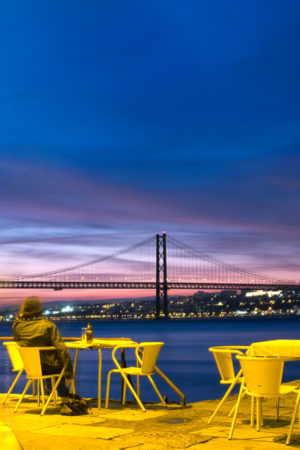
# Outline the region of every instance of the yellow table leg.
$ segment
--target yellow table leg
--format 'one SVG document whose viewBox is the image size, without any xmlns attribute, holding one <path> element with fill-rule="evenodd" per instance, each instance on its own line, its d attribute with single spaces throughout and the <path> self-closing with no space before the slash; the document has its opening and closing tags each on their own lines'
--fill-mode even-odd
<svg viewBox="0 0 300 450">
<path fill-rule="evenodd" d="M 102 350 L 100 347 L 98 350 L 98 409 L 102 408 L 101 407 L 101 393 L 102 375 Z"/>
<path fill-rule="evenodd" d="M 78 357 L 79 350 L 77 347 L 75 354 L 73 368 L 73 378 L 71 386 L 71 393 L 76 394 L 75 383 L 75 376 L 77 367 Z"/>
</svg>

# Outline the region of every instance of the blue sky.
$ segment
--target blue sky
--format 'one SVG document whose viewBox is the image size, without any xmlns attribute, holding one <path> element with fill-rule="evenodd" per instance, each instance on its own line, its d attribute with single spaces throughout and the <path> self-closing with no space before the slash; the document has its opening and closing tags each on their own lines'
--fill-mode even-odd
<svg viewBox="0 0 300 450">
<path fill-rule="evenodd" d="M 300 5 L 298 1 L 150 1 L 29 1 L 11 0 L 0 5 L 0 205 L 1 247 L 0 268 L 3 277 L 42 271 L 87 261 L 99 255 L 108 254 L 163 230 L 200 250 L 232 263 L 263 273 L 295 279 L 299 272 L 299 159 Z M 2 299 L 17 299 L 20 293 L 0 292 Z"/>
</svg>

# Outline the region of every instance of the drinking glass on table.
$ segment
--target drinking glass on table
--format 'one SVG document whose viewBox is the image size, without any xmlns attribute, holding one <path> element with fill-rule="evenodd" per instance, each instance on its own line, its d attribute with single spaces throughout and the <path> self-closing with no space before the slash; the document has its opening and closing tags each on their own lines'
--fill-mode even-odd
<svg viewBox="0 0 300 450">
<path fill-rule="evenodd" d="M 87 329 L 88 328 L 85 327 L 81 328 L 82 336 L 82 341 L 86 342 L 86 335 Z"/>
</svg>

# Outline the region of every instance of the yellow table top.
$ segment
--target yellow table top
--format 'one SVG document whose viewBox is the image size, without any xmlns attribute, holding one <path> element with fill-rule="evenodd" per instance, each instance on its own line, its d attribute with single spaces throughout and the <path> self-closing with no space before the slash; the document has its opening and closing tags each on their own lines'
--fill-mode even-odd
<svg viewBox="0 0 300 450">
<path fill-rule="evenodd" d="M 266 341 L 258 342 L 251 344 L 248 351 L 247 350 L 247 355 L 252 356 L 275 356 L 300 357 L 300 340 L 272 340 Z"/>
<path fill-rule="evenodd" d="M 120 345 L 128 346 L 129 345 L 135 345 L 136 343 L 129 338 L 94 338 L 91 343 L 88 343 L 82 340 L 73 341 L 69 342 L 65 342 L 66 346 L 69 348 L 81 349 L 85 349 L 89 348 L 91 349 L 96 348 L 94 349 L 107 348 L 113 348 Z"/>
</svg>

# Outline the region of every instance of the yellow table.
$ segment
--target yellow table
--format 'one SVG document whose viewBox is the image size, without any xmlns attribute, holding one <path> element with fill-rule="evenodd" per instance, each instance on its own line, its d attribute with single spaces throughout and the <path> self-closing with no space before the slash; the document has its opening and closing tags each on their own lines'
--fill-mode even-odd
<svg viewBox="0 0 300 450">
<path fill-rule="evenodd" d="M 98 408 L 101 409 L 101 393 L 102 371 L 102 349 L 112 349 L 120 345 L 125 345 L 127 346 L 132 344 L 133 346 L 137 344 L 129 338 L 94 338 L 92 343 L 87 343 L 81 340 L 69 342 L 65 342 L 66 346 L 71 349 L 72 348 L 76 349 L 76 351 L 73 366 L 74 379 L 75 379 L 76 369 L 78 360 L 78 356 L 79 350 L 88 349 L 98 349 Z M 73 382 L 73 390 L 75 393 L 75 385 Z"/>
<path fill-rule="evenodd" d="M 251 344 L 248 351 L 247 350 L 247 355 L 252 356 L 278 356 L 292 358 L 300 358 L 300 340 L 272 340 L 266 341 L 258 342 Z"/>
</svg>

